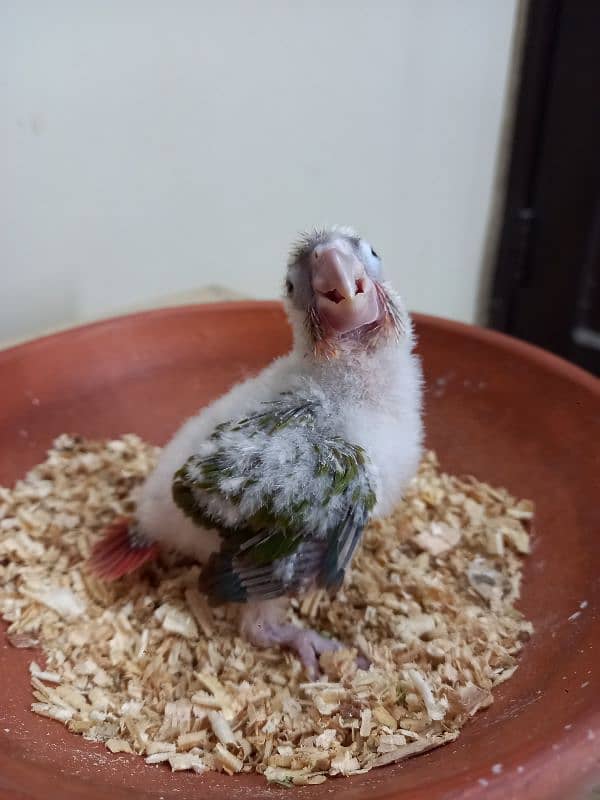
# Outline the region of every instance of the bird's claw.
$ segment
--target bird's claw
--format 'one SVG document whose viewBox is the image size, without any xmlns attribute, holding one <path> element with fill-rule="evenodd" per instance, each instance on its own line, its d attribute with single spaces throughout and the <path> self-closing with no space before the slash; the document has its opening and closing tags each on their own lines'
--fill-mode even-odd
<svg viewBox="0 0 600 800">
<path fill-rule="evenodd" d="M 368 670 L 371 664 L 368 658 L 364 655 L 359 653 L 356 659 L 356 663 L 358 668 L 362 670 Z"/>
<path fill-rule="evenodd" d="M 321 673 L 319 658 L 323 653 L 337 651 L 345 646 L 337 640 L 325 637 L 312 630 L 299 629 L 286 644 L 296 652 L 311 679 L 317 679 Z M 369 662 L 363 655 L 358 655 L 356 662 L 359 669 L 369 669 Z"/>
<path fill-rule="evenodd" d="M 333 652 L 338 650 L 342 647 L 341 643 L 334 639 L 330 639 L 319 634 L 312 630 L 298 629 L 297 633 L 292 637 L 288 643 L 289 647 L 296 651 L 307 672 L 311 679 L 317 679 L 321 672 L 319 662 L 319 656 L 326 652 Z"/>
</svg>

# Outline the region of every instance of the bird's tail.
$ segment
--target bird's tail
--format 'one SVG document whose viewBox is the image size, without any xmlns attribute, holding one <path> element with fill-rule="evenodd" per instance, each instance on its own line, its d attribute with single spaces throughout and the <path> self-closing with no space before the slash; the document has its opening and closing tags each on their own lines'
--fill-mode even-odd
<svg viewBox="0 0 600 800">
<path fill-rule="evenodd" d="M 153 560 L 158 556 L 159 550 L 158 544 L 147 540 L 139 534 L 133 521 L 128 518 L 121 518 L 116 520 L 106 529 L 103 537 L 94 547 L 88 563 L 88 570 L 97 577 L 107 581 L 115 580 L 134 571 L 147 562 Z"/>
</svg>

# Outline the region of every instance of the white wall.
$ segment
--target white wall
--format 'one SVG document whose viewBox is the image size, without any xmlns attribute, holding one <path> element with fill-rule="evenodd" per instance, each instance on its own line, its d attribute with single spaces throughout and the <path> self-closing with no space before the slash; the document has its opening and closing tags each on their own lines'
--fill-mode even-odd
<svg viewBox="0 0 600 800">
<path fill-rule="evenodd" d="M 389 274 L 412 308 L 470 321 L 474 318 L 501 126 L 517 0 L 287 0 L 177 0 L 89 0 L 2 0 L 0 7 L 0 225 L 0 338 L 21 335 L 210 283 L 221 283 L 256 297 L 277 297 L 288 242 L 298 228 L 324 222 L 348 222 L 364 232 L 384 256 Z"/>
</svg>

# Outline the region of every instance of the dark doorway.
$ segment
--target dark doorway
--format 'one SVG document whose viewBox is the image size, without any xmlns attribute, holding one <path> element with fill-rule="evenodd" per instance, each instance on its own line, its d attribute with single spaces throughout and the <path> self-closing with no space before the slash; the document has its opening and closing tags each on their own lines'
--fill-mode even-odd
<svg viewBox="0 0 600 800">
<path fill-rule="evenodd" d="M 506 199 L 488 321 L 491 326 L 537 344 L 600 374 L 600 3 L 595 0 L 530 0 Z"/>
</svg>

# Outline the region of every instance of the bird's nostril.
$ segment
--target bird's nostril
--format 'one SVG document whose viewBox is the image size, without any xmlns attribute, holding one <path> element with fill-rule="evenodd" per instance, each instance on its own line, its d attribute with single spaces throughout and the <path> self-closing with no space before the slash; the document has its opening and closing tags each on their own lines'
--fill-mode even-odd
<svg viewBox="0 0 600 800">
<path fill-rule="evenodd" d="M 344 297 L 336 288 L 325 293 L 323 293 L 325 297 L 336 304 L 342 302 L 344 299 Z"/>
<path fill-rule="evenodd" d="M 355 285 L 355 294 L 364 293 L 364 286 L 363 279 L 357 279 Z"/>
</svg>

